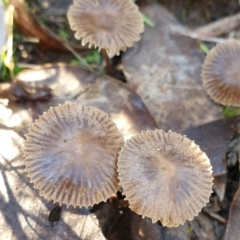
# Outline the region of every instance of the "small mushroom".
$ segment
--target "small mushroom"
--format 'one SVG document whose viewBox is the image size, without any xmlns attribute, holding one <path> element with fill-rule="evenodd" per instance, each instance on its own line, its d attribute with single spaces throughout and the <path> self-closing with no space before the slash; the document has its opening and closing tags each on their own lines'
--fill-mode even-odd
<svg viewBox="0 0 240 240">
<path fill-rule="evenodd" d="M 130 208 L 138 214 L 152 218 L 153 223 L 160 220 L 163 226 L 172 227 L 176 227 L 188 220 L 192 220 L 209 200 L 210 195 L 212 191 L 213 180 L 210 162 L 205 153 L 201 151 L 198 145 L 186 137 L 171 131 L 166 133 L 162 130 L 156 129 L 157 130 L 143 132 L 127 141 L 119 154 L 118 169 L 120 184 L 123 188 L 123 193 L 130 204 Z"/>
<path fill-rule="evenodd" d="M 107 114 L 94 107 L 73 103 L 67 103 L 53 108 L 46 112 L 30 127 L 29 132 L 26 136 L 24 151 L 26 169 L 30 181 L 34 183 L 34 187 L 40 190 L 40 194 L 46 198 L 51 199 L 62 204 L 77 206 L 91 206 L 102 201 L 105 201 L 118 190 L 117 167 L 117 161 L 118 153 L 124 142 L 123 137 L 117 128 L 114 122 L 109 118 Z"/>
<path fill-rule="evenodd" d="M 214 101 L 223 105 L 240 107 L 240 46 L 240 42 L 232 39 L 217 45 L 213 48 L 211 50 L 205 59 L 202 69 L 202 76 L 203 84 L 207 91 L 207 92 Z"/>
<path fill-rule="evenodd" d="M 89 47 L 93 46 L 100 49 L 106 49 L 109 56 L 118 55 L 121 50 L 125 51 L 127 47 L 131 47 L 133 43 L 140 40 L 140 35 L 143 31 L 144 27 L 142 18 L 137 6 L 130 0 L 74 0 L 68 11 L 67 15 L 71 29 L 76 32 L 75 34 L 75 38 L 82 39 L 82 45 L 89 43 Z"/>
</svg>

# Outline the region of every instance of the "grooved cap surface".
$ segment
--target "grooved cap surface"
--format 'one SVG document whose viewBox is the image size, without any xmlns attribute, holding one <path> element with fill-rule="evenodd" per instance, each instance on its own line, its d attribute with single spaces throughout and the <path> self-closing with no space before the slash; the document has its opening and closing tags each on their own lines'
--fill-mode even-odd
<svg viewBox="0 0 240 240">
<path fill-rule="evenodd" d="M 186 137 L 171 131 L 166 133 L 162 130 L 157 130 L 143 132 L 128 140 L 120 152 L 118 163 L 118 169 L 120 184 L 123 188 L 123 193 L 130 204 L 130 208 L 138 214 L 152 218 L 153 223 L 160 220 L 163 226 L 172 227 L 176 227 L 188 220 L 192 220 L 201 210 L 209 200 L 212 189 L 213 180 L 210 162 L 205 153 L 201 151 L 198 145 Z"/>
<path fill-rule="evenodd" d="M 89 43 L 89 47 L 93 46 L 100 49 L 106 49 L 109 56 L 118 55 L 121 50 L 125 51 L 127 47 L 131 47 L 133 43 L 140 40 L 140 35 L 143 31 L 144 27 L 142 18 L 137 6 L 130 0 L 74 0 L 68 11 L 67 15 L 71 29 L 76 32 L 75 34 L 75 38 L 82 39 L 82 45 Z"/>
<path fill-rule="evenodd" d="M 116 169 L 118 153 L 124 142 L 122 135 L 117 128 L 114 122 L 109 118 L 107 114 L 94 107 L 79 104 L 67 103 L 53 108 L 46 112 L 30 127 L 29 132 L 26 137 L 24 152 L 26 168 L 30 181 L 34 183 L 34 187 L 40 190 L 40 194 L 47 198 L 63 204 L 77 206 L 90 206 L 101 201 L 105 201 L 118 190 L 118 182 Z"/>
<path fill-rule="evenodd" d="M 211 98 L 216 102 L 224 105 L 231 106 L 240 106 L 240 42 L 236 40 L 231 39 L 226 41 L 225 43 L 217 44 L 209 53 L 206 57 L 202 69 L 202 76 L 203 84 Z"/>
</svg>

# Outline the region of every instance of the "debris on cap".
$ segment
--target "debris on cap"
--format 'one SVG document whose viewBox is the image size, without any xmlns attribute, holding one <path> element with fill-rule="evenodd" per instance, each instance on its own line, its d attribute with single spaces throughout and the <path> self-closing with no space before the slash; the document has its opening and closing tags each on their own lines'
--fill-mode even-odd
<svg viewBox="0 0 240 240">
<path fill-rule="evenodd" d="M 141 133 L 127 141 L 119 154 L 118 169 L 120 184 L 123 188 L 123 193 L 130 204 L 131 209 L 144 217 L 146 216 L 151 218 L 153 222 L 160 220 L 163 226 L 172 227 L 176 227 L 188 220 L 192 220 L 201 210 L 209 200 L 213 185 L 212 168 L 209 160 L 205 153 L 200 150 L 199 146 L 186 137 L 171 131 L 166 133 L 162 130 L 157 129 L 153 131 L 146 131 Z"/>
</svg>

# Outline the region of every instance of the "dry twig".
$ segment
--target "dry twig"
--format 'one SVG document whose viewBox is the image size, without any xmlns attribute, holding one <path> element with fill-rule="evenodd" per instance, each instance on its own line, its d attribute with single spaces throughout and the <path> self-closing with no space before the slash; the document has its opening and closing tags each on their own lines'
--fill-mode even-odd
<svg viewBox="0 0 240 240">
<path fill-rule="evenodd" d="M 229 32 L 230 31 L 240 26 L 240 13 L 237 13 L 237 14 L 227 17 L 223 18 L 211 23 L 201 27 L 197 28 L 196 29 L 191 32 L 193 33 L 201 36 L 208 37 L 216 37 Z"/>
</svg>

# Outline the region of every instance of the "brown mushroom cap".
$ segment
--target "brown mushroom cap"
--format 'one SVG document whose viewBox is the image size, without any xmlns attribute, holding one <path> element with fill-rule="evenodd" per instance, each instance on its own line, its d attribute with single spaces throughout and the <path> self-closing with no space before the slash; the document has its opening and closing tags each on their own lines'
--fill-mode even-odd
<svg viewBox="0 0 240 240">
<path fill-rule="evenodd" d="M 153 223 L 160 220 L 163 226 L 171 227 L 175 227 L 183 223 L 187 220 L 192 220 L 199 212 L 204 205 L 209 201 L 209 197 L 212 191 L 213 180 L 211 166 L 206 154 L 201 151 L 198 145 L 186 137 L 171 131 L 166 133 L 162 130 L 157 129 L 154 131 L 146 131 L 128 140 L 120 152 L 118 163 L 118 169 L 120 184 L 123 188 L 123 193 L 130 204 L 130 208 L 138 214 L 152 218 Z"/>
<path fill-rule="evenodd" d="M 202 76 L 203 84 L 211 98 L 216 102 L 224 105 L 231 106 L 240 106 L 240 42 L 236 40 L 228 40 L 224 43 L 218 44 L 213 48 L 211 50 L 205 59 L 202 70 Z"/>
<path fill-rule="evenodd" d="M 106 49 L 109 56 L 119 55 L 120 50 L 125 51 L 127 47 L 132 46 L 134 42 L 140 40 L 140 33 L 142 33 L 144 27 L 142 18 L 137 6 L 130 0 L 74 0 L 74 3 L 70 7 L 67 14 L 70 26 L 73 31 L 76 31 L 75 36 L 78 39 L 82 39 L 82 45 L 89 43 L 89 46 L 97 47 L 100 49 Z"/>
<path fill-rule="evenodd" d="M 58 203 L 76 206 L 90 206 L 101 201 L 106 201 L 110 196 L 116 192 L 118 188 L 117 169 L 117 161 L 118 153 L 124 142 L 123 137 L 112 120 L 105 113 L 94 107 L 71 103 L 67 103 L 56 107 L 52 108 L 41 116 L 30 128 L 26 138 L 24 152 L 26 168 L 30 181 L 34 183 L 34 187 L 40 190 L 41 195 L 48 199 L 52 199 Z"/>
</svg>

